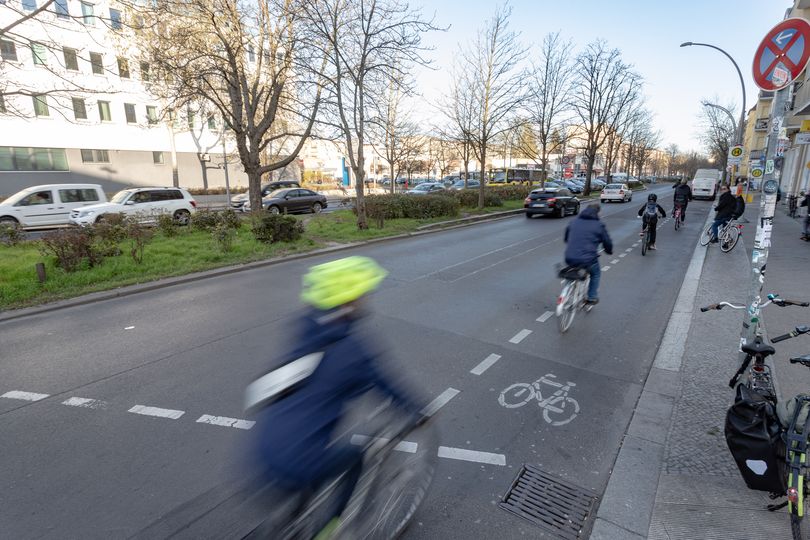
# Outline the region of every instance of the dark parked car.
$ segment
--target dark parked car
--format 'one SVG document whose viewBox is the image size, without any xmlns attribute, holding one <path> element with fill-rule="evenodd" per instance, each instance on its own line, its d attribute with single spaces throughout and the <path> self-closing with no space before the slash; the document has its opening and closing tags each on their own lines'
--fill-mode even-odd
<svg viewBox="0 0 810 540">
<path fill-rule="evenodd" d="M 415 187 L 404 192 L 407 194 L 416 195 L 421 195 L 434 194 L 446 191 L 444 186 L 439 183 L 422 183 Z"/>
<path fill-rule="evenodd" d="M 545 189 L 534 189 L 524 201 L 525 214 L 528 219 L 538 214 L 545 215 L 553 215 L 556 217 L 563 217 L 569 214 L 575 215 L 579 213 L 580 207 L 580 201 L 568 190 L 564 188 L 556 189 L 545 188 Z"/>
<path fill-rule="evenodd" d="M 455 190 L 461 190 L 465 189 L 464 180 L 458 180 L 448 189 Z M 467 188 L 479 188 L 481 183 L 477 180 L 473 180 L 471 179 L 467 181 Z"/>
<path fill-rule="evenodd" d="M 283 180 L 279 181 L 274 181 L 263 185 L 261 189 L 261 195 L 263 198 L 277 190 L 287 188 L 299 188 L 300 184 L 296 181 L 288 180 Z M 241 211 L 245 211 L 245 204 L 249 199 L 249 192 L 245 192 L 245 193 L 237 195 L 231 198 L 231 206 L 234 210 Z"/>
<path fill-rule="evenodd" d="M 564 183 L 566 188 L 574 194 L 581 194 L 583 191 L 583 187 L 577 182 L 573 180 L 569 180 Z"/>
<path fill-rule="evenodd" d="M 306 212 L 318 213 L 323 209 L 327 207 L 327 200 L 325 196 L 316 192 L 307 189 L 299 188 L 293 188 L 289 189 L 282 189 L 274 191 L 262 200 L 263 208 L 273 214 L 285 213 Z"/>
</svg>

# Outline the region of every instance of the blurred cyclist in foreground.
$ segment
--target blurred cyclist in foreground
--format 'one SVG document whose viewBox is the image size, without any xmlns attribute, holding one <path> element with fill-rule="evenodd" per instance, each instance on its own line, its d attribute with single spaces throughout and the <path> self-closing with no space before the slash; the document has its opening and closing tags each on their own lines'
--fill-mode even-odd
<svg viewBox="0 0 810 540">
<path fill-rule="evenodd" d="M 353 256 L 312 267 L 303 278 L 302 301 L 312 307 L 298 322 L 299 329 L 293 340 L 291 349 L 281 357 L 281 367 L 263 377 L 263 387 L 271 392 L 264 398 L 254 396 L 252 408 L 264 406 L 257 412 L 258 459 L 262 469 L 262 480 L 273 486 L 274 490 L 294 496 L 300 494 L 313 495 L 328 481 L 347 472 L 328 518 L 338 518 L 346 507 L 362 471 L 362 449 L 345 441 L 334 441 L 335 431 L 354 399 L 374 389 L 417 421 L 423 405 L 386 373 L 379 352 L 373 344 L 355 334 L 355 325 L 366 312 L 366 295 L 377 288 L 388 272 L 370 258 Z M 338 524 L 337 519 L 331 519 L 318 538 L 327 537 Z"/>
</svg>

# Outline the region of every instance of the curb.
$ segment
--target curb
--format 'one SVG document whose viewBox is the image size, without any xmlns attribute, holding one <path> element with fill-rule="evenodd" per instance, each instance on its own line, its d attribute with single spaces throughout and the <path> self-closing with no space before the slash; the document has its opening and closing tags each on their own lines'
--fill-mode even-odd
<svg viewBox="0 0 810 540">
<path fill-rule="evenodd" d="M 598 509 L 590 536 L 590 540 L 635 540 L 647 538 L 654 508 L 665 450 L 674 407 L 681 392 L 681 367 L 696 301 L 698 286 L 705 262 L 706 247 L 700 246 L 698 239 L 664 334 L 634 410 L 631 420 L 625 433 L 606 488 Z M 705 230 L 712 218 L 711 208 L 701 230 Z"/>
<path fill-rule="evenodd" d="M 0 312 L 0 323 L 68 308 L 119 298 L 216 277 L 237 273 L 336 252 L 340 252 L 367 245 L 399 240 L 466 227 L 485 222 L 502 220 L 514 217 L 517 211 L 512 210 L 484 215 L 485 219 L 469 222 L 459 223 L 455 221 L 441 222 L 445 224 L 458 223 L 443 227 L 417 231 L 313 250 L 306 252 L 224 267 L 173 277 L 158 279 L 147 283 L 124 286 L 116 289 L 85 294 L 75 298 L 57 301 L 45 305 Z"/>
</svg>

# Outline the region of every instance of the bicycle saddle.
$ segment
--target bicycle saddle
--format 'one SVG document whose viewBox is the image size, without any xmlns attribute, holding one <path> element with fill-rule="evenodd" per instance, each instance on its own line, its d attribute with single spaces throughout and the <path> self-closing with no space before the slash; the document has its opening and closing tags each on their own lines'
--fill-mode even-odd
<svg viewBox="0 0 810 540">
<path fill-rule="evenodd" d="M 563 279 L 572 280 L 585 280 L 589 274 L 587 269 L 580 267 L 568 266 L 563 268 L 558 272 L 558 276 Z"/>
<path fill-rule="evenodd" d="M 766 357 L 775 354 L 775 349 L 770 345 L 762 342 L 760 338 L 756 338 L 753 343 L 747 344 L 742 347 L 742 351 L 747 354 L 754 356 L 761 356 Z"/>
</svg>

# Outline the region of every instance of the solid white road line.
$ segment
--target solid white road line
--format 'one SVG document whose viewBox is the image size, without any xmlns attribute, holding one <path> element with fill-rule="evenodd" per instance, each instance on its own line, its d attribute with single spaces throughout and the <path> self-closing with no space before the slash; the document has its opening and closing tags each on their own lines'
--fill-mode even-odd
<svg viewBox="0 0 810 540">
<path fill-rule="evenodd" d="M 36 402 L 50 396 L 47 394 L 36 393 L 20 391 L 9 391 L 4 394 L 0 397 L 4 398 L 20 400 Z"/>
<path fill-rule="evenodd" d="M 620 262 L 619 259 L 615 259 L 611 261 L 611 264 L 614 265 L 619 263 Z"/>
<path fill-rule="evenodd" d="M 138 405 L 130 408 L 128 412 L 143 415 L 151 416 L 174 419 L 180 418 L 186 412 L 184 411 L 167 409 Z"/>
<path fill-rule="evenodd" d="M 514 344 L 518 344 L 529 335 L 533 332 L 532 331 L 527 329 L 523 329 L 510 339 L 509 342 Z"/>
<path fill-rule="evenodd" d="M 546 311 L 545 313 L 536 319 L 536 321 L 542 323 L 546 321 L 555 314 L 551 311 Z"/>
<path fill-rule="evenodd" d="M 241 419 L 219 416 L 203 415 L 195 422 L 199 423 L 203 423 L 225 427 L 231 427 L 239 429 L 248 430 L 252 428 L 256 421 L 250 421 Z"/>
<path fill-rule="evenodd" d="M 480 375 L 482 374 L 499 360 L 502 356 L 495 354 L 491 354 L 486 358 L 474 368 L 469 372 L 475 375 Z"/>
<path fill-rule="evenodd" d="M 95 409 L 104 408 L 107 404 L 103 401 L 94 399 L 78 397 L 72 397 L 62 402 L 63 405 Z"/>
<path fill-rule="evenodd" d="M 422 414 L 427 416 L 431 416 L 437 412 L 442 407 L 448 403 L 448 402 L 461 392 L 453 388 L 448 388 L 438 396 L 429 404 L 423 409 Z"/>
<path fill-rule="evenodd" d="M 482 463 L 501 466 L 506 466 L 506 457 L 502 454 L 498 454 L 450 447 L 440 446 L 438 450 L 438 457 L 443 458 Z"/>
<path fill-rule="evenodd" d="M 418 443 L 409 441 L 400 441 L 394 448 L 394 450 L 409 453 L 415 453 L 418 448 Z M 368 443 L 371 439 L 370 437 L 363 435 L 353 434 L 350 440 L 351 444 L 358 446 L 362 446 Z M 375 440 L 379 440 L 386 443 L 391 439 L 383 438 L 375 438 Z"/>
</svg>

